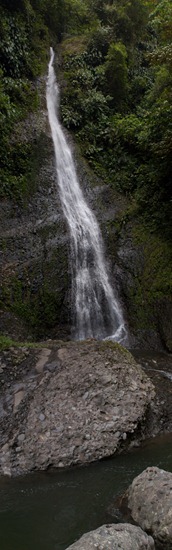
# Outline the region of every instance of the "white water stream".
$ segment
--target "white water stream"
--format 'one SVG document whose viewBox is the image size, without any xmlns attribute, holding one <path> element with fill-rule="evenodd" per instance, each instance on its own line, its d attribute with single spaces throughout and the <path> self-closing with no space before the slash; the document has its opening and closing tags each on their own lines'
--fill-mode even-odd
<svg viewBox="0 0 172 550">
<path fill-rule="evenodd" d="M 101 339 L 109 337 L 118 342 L 125 343 L 127 333 L 125 327 L 121 308 L 110 284 L 104 259 L 102 238 L 100 230 L 95 216 L 87 204 L 85 200 L 77 178 L 75 168 L 70 149 L 67 143 L 61 126 L 58 119 L 57 110 L 59 103 L 59 92 L 53 67 L 54 55 L 52 47 L 50 50 L 50 60 L 48 68 L 47 91 L 47 104 L 49 120 L 54 146 L 56 162 L 57 177 L 60 197 L 64 214 L 66 218 L 69 228 L 71 245 L 72 283 L 72 305 L 74 313 L 75 338 L 80 340 L 93 337 Z"/>
</svg>

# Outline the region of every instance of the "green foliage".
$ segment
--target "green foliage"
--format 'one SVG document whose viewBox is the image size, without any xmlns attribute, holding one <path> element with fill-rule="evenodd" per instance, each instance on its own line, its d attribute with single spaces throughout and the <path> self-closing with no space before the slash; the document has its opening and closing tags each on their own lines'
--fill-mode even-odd
<svg viewBox="0 0 172 550">
<path fill-rule="evenodd" d="M 27 347 L 31 348 L 40 347 L 38 346 L 43 347 L 43 345 L 37 344 L 30 342 L 21 342 L 14 340 L 9 337 L 2 335 L 0 335 L 0 351 L 2 351 L 8 349 L 12 347 L 13 348 Z"/>
<path fill-rule="evenodd" d="M 1 9 L 1 29 L 0 27 L 1 34 L 0 57 L 0 61 L 3 71 L 4 75 L 7 75 L 11 77 L 21 77 L 25 73 L 27 65 L 27 57 L 28 53 L 27 42 L 27 32 L 25 23 L 20 15 L 9 15 L 3 14 Z"/>
<path fill-rule="evenodd" d="M 18 201 L 22 199 L 27 193 L 29 187 L 28 182 L 32 166 L 35 143 L 26 142 L 25 136 L 17 136 L 17 128 L 24 119 L 28 116 L 28 112 L 37 109 L 38 105 L 37 98 L 37 90 L 33 79 L 39 75 L 46 61 L 48 42 L 48 31 L 40 15 L 35 18 L 35 14 L 29 0 L 26 0 L 17 5 L 12 2 L 3 2 L 4 8 L 0 7 L 0 30 L 1 34 L 0 51 L 0 57 L 1 67 L 0 74 L 1 78 L 0 85 L 0 122 L 1 142 L 0 146 L 1 164 L 1 180 L 0 197 L 8 196 Z"/>
<path fill-rule="evenodd" d="M 120 108 L 121 104 L 126 98 L 128 86 L 127 75 L 128 74 L 126 61 L 127 57 L 127 53 L 124 44 L 120 43 L 116 43 L 116 44 L 112 42 L 109 47 L 105 62 L 105 73 L 107 84 L 108 91 L 113 98 L 114 99 L 114 103 L 116 107 Z"/>
<path fill-rule="evenodd" d="M 114 2 L 99 0 L 94 1 L 87 0 L 95 23 L 95 28 L 88 34 L 82 52 L 76 49 L 65 53 L 63 63 L 65 82 L 62 98 L 61 110 L 64 124 L 75 132 L 83 153 L 88 159 L 93 169 L 116 189 L 130 196 L 137 204 L 137 214 L 143 218 L 153 231 L 164 231 L 168 239 L 171 231 L 171 188 L 172 128 L 171 124 L 172 110 L 172 79 L 171 75 L 172 61 L 171 39 L 172 33 L 171 2 L 164 0 L 153 3 L 140 0 Z"/>
<path fill-rule="evenodd" d="M 172 253 L 170 243 L 164 239 L 164 235 L 158 236 L 153 233 L 148 232 L 146 227 L 137 223 L 133 229 L 133 235 L 134 241 L 144 247 L 144 253 L 145 259 L 144 268 L 140 276 L 139 286 L 142 291 L 142 299 L 144 297 L 147 304 L 151 304 L 165 295 L 170 297 L 172 292 Z M 137 298 L 139 304 L 139 294 Z"/>
<path fill-rule="evenodd" d="M 102 25 L 109 27 L 110 31 L 111 37 L 117 41 L 122 41 L 125 45 L 130 44 L 128 45 L 135 44 L 141 37 L 145 31 L 145 27 L 147 19 L 147 8 L 145 3 L 141 0 L 130 0 L 130 3 L 126 0 L 107 1 L 105 0 L 97 0 L 93 4 L 92 0 L 90 2 L 92 11 L 97 15 Z"/>
<path fill-rule="evenodd" d="M 0 336 L 0 351 L 2 351 L 12 346 L 13 344 L 13 340 L 11 338 L 1 335 Z"/>
<path fill-rule="evenodd" d="M 46 344 L 46 341 L 44 342 L 27 341 L 29 340 L 23 342 L 21 341 L 14 340 L 9 337 L 5 336 L 0 334 L 0 351 L 2 351 L 11 348 L 28 348 L 33 349 L 38 348 L 40 349 L 50 347 L 50 342 L 49 340 Z"/>
<path fill-rule="evenodd" d="M 44 334 L 46 330 L 48 330 L 53 327 L 59 322 L 59 310 L 61 309 L 62 299 L 58 292 L 56 293 L 49 286 L 48 279 L 46 282 L 46 277 L 44 274 L 44 284 L 37 289 L 37 293 L 33 292 L 32 282 L 28 286 L 28 275 L 26 271 L 21 281 L 15 276 L 10 277 L 8 281 L 4 282 L 1 286 L 1 295 L 0 306 L 1 308 L 12 312 L 24 321 L 25 325 L 30 327 L 36 337 Z"/>
<path fill-rule="evenodd" d="M 78 32 L 79 31 L 83 32 L 85 26 L 89 25 L 91 20 L 90 20 L 88 8 L 87 3 L 82 1 L 83 0 L 65 0 L 65 4 L 66 22 L 66 27 L 65 31 L 69 32 L 73 31 L 73 34 L 77 34 Z"/>
<path fill-rule="evenodd" d="M 157 4 L 154 11 L 151 14 L 150 18 L 152 26 L 153 29 L 156 34 L 156 36 L 160 39 L 162 43 L 166 43 L 167 41 L 171 41 L 172 35 L 172 5 L 170 0 L 160 0 Z"/>
<path fill-rule="evenodd" d="M 88 51 L 96 50 L 96 51 L 101 53 L 102 57 L 104 58 L 108 51 L 109 47 L 109 43 L 111 39 L 111 30 L 109 26 L 102 26 L 98 25 L 92 32 L 90 35 L 88 45 Z"/>
<path fill-rule="evenodd" d="M 0 198 L 8 197 L 17 201 L 26 201 L 29 194 L 33 192 L 41 150 L 45 151 L 35 139 L 29 140 L 20 132 L 29 113 L 39 108 L 36 81 L 37 77 L 46 70 L 49 45 L 61 41 L 61 79 L 62 97 L 61 106 L 62 122 L 69 130 L 74 132 L 83 153 L 96 173 L 102 177 L 111 187 L 113 197 L 117 191 L 128 196 L 131 205 L 120 224 L 133 217 L 148 227 L 144 242 L 146 263 L 142 279 L 138 281 L 138 288 L 133 300 L 141 324 L 148 322 L 143 316 L 143 298 L 149 306 L 165 292 L 170 295 L 171 290 L 169 241 L 171 228 L 172 123 L 172 44 L 172 5 L 170 0 L 45 0 L 2 0 L 0 10 L 0 61 L 1 65 L 0 82 L 1 179 Z M 47 282 L 35 295 L 23 277 L 22 282 L 15 278 L 3 287 L 2 306 L 16 313 L 34 328 L 51 327 L 56 323 L 60 301 L 59 296 L 55 297 Z M 159 237 L 162 233 L 166 242 Z"/>
<path fill-rule="evenodd" d="M 172 79 L 171 75 L 172 61 L 172 6 L 169 0 L 152 1 L 140 0 L 94 0 L 21 0 L 16 3 L 12 0 L 2 0 L 0 10 L 0 27 L 1 37 L 0 50 L 1 72 L 0 95 L 1 113 L 0 117 L 2 170 L 1 177 L 1 196 L 10 196 L 20 200 L 22 196 L 27 195 L 32 161 L 32 151 L 29 145 L 14 138 L 16 125 L 26 117 L 28 112 L 38 107 L 34 80 L 46 65 L 49 42 L 64 39 L 62 43 L 62 62 L 63 78 L 61 111 L 63 122 L 68 129 L 74 131 L 84 154 L 94 169 L 116 189 L 132 197 L 137 203 L 137 210 L 155 230 L 164 228 L 169 237 L 170 228 L 169 219 L 171 208 L 171 171 L 172 129 L 171 125 L 172 107 Z M 35 153 L 36 144 L 32 144 Z"/>
</svg>

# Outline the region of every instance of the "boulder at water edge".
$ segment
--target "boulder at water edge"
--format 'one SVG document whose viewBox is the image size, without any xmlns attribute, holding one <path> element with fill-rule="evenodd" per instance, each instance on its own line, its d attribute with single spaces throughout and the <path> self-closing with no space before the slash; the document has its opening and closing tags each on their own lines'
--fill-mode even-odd
<svg viewBox="0 0 172 550">
<path fill-rule="evenodd" d="M 148 536 L 141 528 L 128 524 L 111 524 L 107 525 L 104 525 L 95 530 L 85 534 L 75 543 L 70 546 L 67 550 L 94 550 L 96 549 L 101 550 L 155 550 L 154 542 L 151 536 Z"/>
<path fill-rule="evenodd" d="M 155 541 L 157 549 L 168 550 L 172 550 L 172 473 L 163 470 L 156 467 L 149 467 L 134 479 L 128 490 L 128 506 L 131 512 L 132 517 L 142 528 L 142 529 L 151 533 Z"/>
<path fill-rule="evenodd" d="M 111 455 L 144 437 L 151 429 L 151 420 L 155 418 L 155 393 L 153 384 L 128 351 L 117 344 L 106 342 L 89 341 L 83 342 L 51 342 L 39 348 L 32 349 L 22 348 L 18 349 L 12 348 L 2 355 L 3 372 L 2 373 L 3 383 L 0 395 L 0 472 L 9 474 L 24 473 L 35 470 L 44 470 L 49 467 L 68 467 L 72 465 L 88 463 Z"/>
</svg>

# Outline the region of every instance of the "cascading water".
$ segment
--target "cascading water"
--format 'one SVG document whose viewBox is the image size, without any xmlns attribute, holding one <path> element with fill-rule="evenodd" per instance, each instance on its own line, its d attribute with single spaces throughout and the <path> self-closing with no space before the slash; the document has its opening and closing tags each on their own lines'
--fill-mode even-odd
<svg viewBox="0 0 172 550">
<path fill-rule="evenodd" d="M 54 145 L 59 192 L 63 210 L 65 216 L 69 227 L 71 244 L 72 270 L 72 302 L 75 318 L 75 338 L 80 340 L 92 337 L 101 339 L 109 337 L 119 342 L 124 342 L 126 338 L 126 332 L 122 312 L 109 281 L 103 253 L 103 244 L 99 226 L 93 213 L 88 206 L 79 185 L 71 152 L 67 143 L 56 112 L 59 96 L 59 92 L 53 67 L 54 55 L 53 49 L 51 47 L 47 86 L 47 104 L 49 120 Z"/>
</svg>

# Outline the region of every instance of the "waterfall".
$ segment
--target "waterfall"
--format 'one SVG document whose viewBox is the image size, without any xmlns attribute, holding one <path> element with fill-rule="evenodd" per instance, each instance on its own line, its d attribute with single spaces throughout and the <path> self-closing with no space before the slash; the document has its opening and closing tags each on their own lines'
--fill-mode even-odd
<svg viewBox="0 0 172 550">
<path fill-rule="evenodd" d="M 72 305 L 74 313 L 74 318 L 75 338 L 79 340 L 93 337 L 100 339 L 109 337 L 119 342 L 124 342 L 126 337 L 126 331 L 121 308 L 110 284 L 103 252 L 103 245 L 101 233 L 95 216 L 86 202 L 78 181 L 75 168 L 70 149 L 65 138 L 64 133 L 58 119 L 57 111 L 57 107 L 59 103 L 59 92 L 53 67 L 54 55 L 52 47 L 50 50 L 50 60 L 48 68 L 47 90 L 46 95 L 49 120 L 54 146 L 56 163 L 57 176 L 60 198 L 64 214 L 69 227 L 71 251 L 72 277 Z"/>
</svg>

